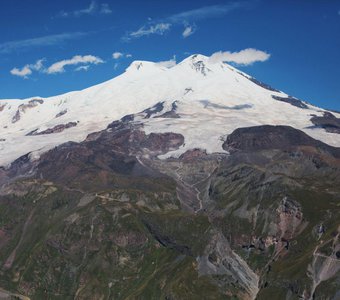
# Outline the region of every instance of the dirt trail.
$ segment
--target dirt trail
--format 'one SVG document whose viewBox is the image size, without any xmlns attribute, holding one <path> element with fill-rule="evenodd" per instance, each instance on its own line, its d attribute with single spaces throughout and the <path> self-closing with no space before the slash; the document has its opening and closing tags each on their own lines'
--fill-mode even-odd
<svg viewBox="0 0 340 300">
<path fill-rule="evenodd" d="M 309 300 L 313 300 L 315 292 L 317 288 L 321 282 L 326 281 L 336 275 L 340 270 L 340 260 L 335 256 L 335 252 L 340 248 L 339 240 L 340 234 L 340 228 L 338 228 L 338 234 L 332 239 L 325 242 L 319 244 L 315 249 L 313 253 L 313 260 L 309 268 L 309 275 L 313 282 L 312 284 L 310 296 Z M 332 248 L 334 249 L 332 254 L 329 256 L 323 255 L 325 254 L 318 253 L 319 248 L 323 245 L 331 241 L 333 240 L 333 244 Z"/>
</svg>

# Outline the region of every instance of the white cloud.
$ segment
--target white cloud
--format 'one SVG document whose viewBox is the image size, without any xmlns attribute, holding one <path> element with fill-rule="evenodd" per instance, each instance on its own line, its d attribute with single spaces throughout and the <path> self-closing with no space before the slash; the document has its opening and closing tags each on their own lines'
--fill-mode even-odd
<svg viewBox="0 0 340 300">
<path fill-rule="evenodd" d="M 227 4 L 215 5 L 206 6 L 191 10 L 179 12 L 179 13 L 171 15 L 165 18 L 153 20 L 154 19 L 149 18 L 147 23 L 136 31 L 127 34 L 121 39 L 128 41 L 134 38 L 138 38 L 152 34 L 156 34 L 163 35 L 167 31 L 169 31 L 171 26 L 178 25 L 185 25 L 186 27 L 182 35 L 185 38 L 194 33 L 196 28 L 192 26 L 186 26 L 186 25 L 195 21 L 211 18 L 220 17 L 234 10 L 241 9 L 249 7 L 255 3 L 248 1 L 235 1 Z"/>
<path fill-rule="evenodd" d="M 96 1 L 91 1 L 91 2 L 87 8 L 86 6 L 86 8 L 68 12 L 66 11 L 62 11 L 58 13 L 57 17 L 65 18 L 70 17 L 80 17 L 86 15 L 106 14 L 111 14 L 112 12 L 111 8 L 110 8 L 109 4 L 105 3 L 98 4 Z"/>
<path fill-rule="evenodd" d="M 90 64 L 99 64 L 105 62 L 101 58 L 91 55 L 79 56 L 81 55 L 77 55 L 73 57 L 74 58 L 59 61 L 53 64 L 47 68 L 44 67 L 44 63 L 45 59 L 41 59 L 37 60 L 34 64 L 27 64 L 21 68 L 14 68 L 9 72 L 13 75 L 22 77 L 27 79 L 31 74 L 35 71 L 48 74 L 61 73 L 65 71 L 65 67 L 70 65 L 74 65 L 85 64 L 76 68 L 75 71 L 86 71 L 90 68 Z"/>
<path fill-rule="evenodd" d="M 72 40 L 81 38 L 90 34 L 94 32 L 74 32 L 70 33 L 65 33 L 34 38 L 31 39 L 19 40 L 7 42 L 0 44 L 0 53 L 8 53 L 12 52 L 16 50 L 24 50 L 36 47 L 47 46 L 52 46 L 58 44 L 58 45 L 68 40 Z"/>
<path fill-rule="evenodd" d="M 101 4 L 100 13 L 103 14 L 111 14 L 112 12 L 112 11 L 108 4 L 107 3 L 103 3 Z"/>
<path fill-rule="evenodd" d="M 91 55 L 87 55 L 83 56 L 79 55 L 76 55 L 70 59 L 62 60 L 55 63 L 48 67 L 46 71 L 47 74 L 61 73 L 65 71 L 65 69 L 64 69 L 66 66 L 82 64 L 94 64 L 96 65 L 104 62 L 101 58 Z"/>
<path fill-rule="evenodd" d="M 117 51 L 113 53 L 112 56 L 113 59 L 117 60 L 124 57 L 127 58 L 131 58 L 132 56 L 132 55 L 128 53 L 124 53 Z"/>
<path fill-rule="evenodd" d="M 97 3 L 94 1 L 92 1 L 89 6 L 88 8 L 78 10 L 74 11 L 74 15 L 77 16 L 85 15 L 87 14 L 91 14 L 95 13 L 95 12 L 97 9 Z"/>
<path fill-rule="evenodd" d="M 144 36 L 148 36 L 152 34 L 155 34 L 162 35 L 166 32 L 170 30 L 171 24 L 169 23 L 159 23 L 152 25 L 144 26 L 140 28 L 136 31 L 129 33 L 127 38 L 126 39 L 128 40 L 132 38 L 139 38 Z"/>
<path fill-rule="evenodd" d="M 114 52 L 112 55 L 112 56 L 114 59 L 118 59 L 122 57 L 123 55 L 123 53 L 119 52 Z"/>
<path fill-rule="evenodd" d="M 13 75 L 25 78 L 29 78 L 27 77 L 32 74 L 32 71 L 28 65 L 25 65 L 24 67 L 20 69 L 16 68 L 14 68 L 9 72 Z"/>
<path fill-rule="evenodd" d="M 166 20 L 172 23 L 180 23 L 198 20 L 221 16 L 226 14 L 234 10 L 248 6 L 250 4 L 247 2 L 231 2 L 231 3 L 219 5 L 215 5 L 207 6 L 196 9 L 186 11 L 182 12 L 169 16 Z"/>
<path fill-rule="evenodd" d="M 75 69 L 75 71 L 88 71 L 88 70 L 90 67 L 90 65 L 86 65 L 84 66 L 80 66 Z"/>
<path fill-rule="evenodd" d="M 238 52 L 228 52 L 230 51 L 222 52 L 217 52 L 212 55 L 209 59 L 210 63 L 225 62 L 230 62 L 235 63 L 241 65 L 250 65 L 254 63 L 255 62 L 263 62 L 269 59 L 271 55 L 266 52 L 259 50 L 251 48 L 247 48 L 249 49 L 245 49 Z"/>
<path fill-rule="evenodd" d="M 169 60 L 165 61 L 161 61 L 156 64 L 162 66 L 164 67 L 169 68 L 170 68 L 174 67 L 177 63 L 176 60 L 176 56 L 173 56 L 173 58 Z"/>
<path fill-rule="evenodd" d="M 194 33 L 196 30 L 197 29 L 193 26 L 186 26 L 182 34 L 183 38 L 186 38 L 193 34 L 194 34 Z"/>
<path fill-rule="evenodd" d="M 46 60 L 44 59 L 39 59 L 35 64 L 31 65 L 30 64 L 30 68 L 36 71 L 39 71 L 43 69 L 43 62 Z"/>
<path fill-rule="evenodd" d="M 9 72 L 13 75 L 25 78 L 29 78 L 27 77 L 32 74 L 33 71 L 40 71 L 43 69 L 43 65 L 44 59 L 40 59 L 34 64 L 27 64 L 23 67 L 21 69 L 17 68 L 14 68 Z"/>
</svg>

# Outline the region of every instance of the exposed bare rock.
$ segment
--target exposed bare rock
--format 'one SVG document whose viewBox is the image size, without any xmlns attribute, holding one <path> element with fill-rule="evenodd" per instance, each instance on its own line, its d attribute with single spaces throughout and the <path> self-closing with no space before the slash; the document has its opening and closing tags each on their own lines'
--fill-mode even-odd
<svg viewBox="0 0 340 300">
<path fill-rule="evenodd" d="M 250 127 L 236 129 L 233 133 L 229 135 L 223 145 L 223 149 L 233 152 L 238 150 L 247 151 L 254 151 L 274 149 L 287 150 L 297 147 L 308 146 L 315 147 L 323 151 L 330 153 L 339 159 L 340 155 L 340 148 L 335 148 L 314 139 L 301 131 L 288 126 L 277 126 L 266 125 L 262 126 Z"/>
<path fill-rule="evenodd" d="M 67 109 L 61 111 L 57 114 L 56 115 L 55 117 L 57 118 L 61 117 L 61 116 L 66 114 L 67 113 Z"/>
<path fill-rule="evenodd" d="M 206 66 L 206 65 L 203 60 L 200 60 L 198 55 L 193 55 L 191 58 L 191 65 L 192 69 L 196 71 L 197 72 L 201 73 L 203 76 L 207 76 L 207 73 L 212 71 Z"/>
<path fill-rule="evenodd" d="M 280 92 L 280 91 L 274 88 L 269 85 L 258 80 L 252 77 L 248 77 L 249 80 L 258 85 L 268 90 L 276 92 Z"/>
<path fill-rule="evenodd" d="M 181 135 L 174 133 L 169 132 L 171 133 L 167 133 L 159 134 L 151 133 L 148 137 L 148 139 L 142 145 L 146 147 L 152 151 L 160 151 L 164 153 L 168 151 L 169 150 L 174 150 L 176 149 L 184 143 L 184 137 Z"/>
<path fill-rule="evenodd" d="M 143 113 L 145 114 L 145 117 L 143 118 L 147 119 L 156 114 L 160 112 L 164 109 L 164 102 L 160 102 L 150 108 L 147 109 L 142 112 Z"/>
<path fill-rule="evenodd" d="M 184 142 L 184 137 L 180 134 L 170 132 L 164 133 L 153 133 L 146 135 L 141 124 L 133 122 L 133 115 L 129 115 L 118 121 L 113 122 L 109 125 L 107 130 L 96 136 L 96 138 L 112 144 L 120 150 L 121 152 L 138 154 L 143 153 L 148 153 L 148 155 L 155 156 L 173 150 L 178 149 Z"/>
<path fill-rule="evenodd" d="M 256 84 L 256 85 L 260 86 L 265 89 L 270 90 L 268 91 L 280 92 L 280 91 L 274 88 L 269 85 L 258 80 L 250 76 L 246 76 L 244 73 L 238 72 L 237 73 L 239 74 Z"/>
<path fill-rule="evenodd" d="M 319 245 L 315 249 L 313 253 L 313 257 L 312 262 L 308 267 L 308 274 L 312 281 L 312 285 L 310 291 L 308 300 L 317 299 L 318 293 L 317 288 L 321 283 L 330 279 L 338 274 L 340 270 L 340 261 L 339 257 L 336 253 L 340 253 L 340 226 L 337 233 L 333 239 L 325 241 L 321 241 Z M 330 244 L 331 251 L 330 255 L 324 254 L 320 251 L 321 247 Z"/>
<path fill-rule="evenodd" d="M 204 150 L 196 148 L 196 149 L 189 150 L 182 154 L 180 157 L 181 160 L 191 160 L 201 158 L 207 156 L 207 152 Z"/>
<path fill-rule="evenodd" d="M 304 220 L 301 205 L 296 201 L 286 196 L 285 196 L 281 202 L 277 210 L 277 215 L 278 219 L 275 223 L 276 231 L 276 235 L 272 241 L 268 241 L 268 246 L 275 245 L 275 258 L 282 253 L 282 250 L 290 250 L 290 241 L 300 234 L 307 225 L 307 222 Z"/>
<path fill-rule="evenodd" d="M 218 275 L 221 279 L 225 276 L 225 279 L 220 281 L 227 283 L 233 283 L 237 286 L 239 286 L 238 291 L 238 296 L 242 299 L 255 299 L 259 289 L 259 277 L 238 254 L 231 249 L 227 240 L 222 234 L 217 232 L 213 235 L 209 244 L 206 248 L 203 256 L 197 258 L 198 262 L 198 270 L 201 275 Z"/>
<path fill-rule="evenodd" d="M 71 128 L 77 126 L 78 122 L 70 122 L 66 124 L 60 124 L 55 126 L 51 128 L 49 128 L 43 131 L 38 132 L 38 130 L 37 129 L 27 134 L 27 136 L 43 135 L 48 134 L 59 133 L 65 130 L 66 129 Z"/>
<path fill-rule="evenodd" d="M 0 112 L 2 112 L 6 106 L 8 104 L 6 103 L 4 104 L 0 104 Z"/>
<path fill-rule="evenodd" d="M 272 95 L 272 98 L 278 101 L 285 102 L 291 104 L 293 106 L 304 109 L 307 109 L 308 107 L 304 102 L 296 98 L 290 96 L 288 97 L 282 97 L 274 95 Z"/>
<path fill-rule="evenodd" d="M 21 117 L 19 109 L 18 109 L 12 119 L 12 123 L 15 123 L 20 120 Z"/>
<path fill-rule="evenodd" d="M 191 88 L 185 88 L 184 95 L 188 94 L 189 92 L 193 92 L 195 91 Z"/>
<path fill-rule="evenodd" d="M 31 99 L 27 104 L 23 104 L 19 105 L 19 106 L 15 114 L 12 119 L 12 123 L 15 123 L 20 120 L 21 116 L 21 113 L 25 113 L 27 109 L 30 109 L 36 107 L 40 104 L 42 104 L 45 102 L 41 99 Z"/>
<path fill-rule="evenodd" d="M 340 118 L 335 117 L 334 115 L 329 112 L 325 112 L 324 111 L 323 116 L 316 116 L 314 115 L 311 119 L 311 121 L 315 126 L 324 128 L 327 132 L 340 134 Z"/>
<path fill-rule="evenodd" d="M 301 210 L 301 207 L 299 203 L 287 197 L 284 197 L 277 211 L 279 219 L 278 228 L 280 233 L 280 237 L 288 240 L 294 237 L 297 232 L 299 227 L 303 221 L 303 214 Z"/>
<path fill-rule="evenodd" d="M 176 113 L 177 107 L 177 101 L 175 101 L 172 103 L 172 107 L 171 110 L 166 112 L 161 115 L 154 117 L 157 118 L 180 118 L 180 115 Z"/>
<path fill-rule="evenodd" d="M 157 171 L 145 166 L 139 156 L 146 155 L 153 157 L 167 152 L 172 149 L 176 149 L 185 142 L 183 136 L 172 133 L 154 134 L 147 135 L 137 126 L 135 127 L 130 124 L 125 124 L 121 122 L 111 124 L 109 128 L 97 134 L 93 134 L 84 142 L 79 144 L 70 142 L 62 145 L 42 155 L 37 171 L 45 178 L 53 180 L 58 180 L 64 184 L 66 179 L 71 177 L 73 181 L 79 180 L 83 181 L 83 176 L 96 178 L 97 186 L 106 187 L 110 187 L 110 178 L 115 174 L 120 174 L 126 176 L 141 176 L 146 178 L 151 177 L 164 176 Z M 83 175 L 81 167 L 90 164 L 94 167 Z"/>
<path fill-rule="evenodd" d="M 159 116 L 156 116 L 156 118 L 171 118 L 175 119 L 176 118 L 180 118 L 180 117 L 175 111 L 171 110 L 171 111 L 166 112 L 163 114 Z"/>
</svg>

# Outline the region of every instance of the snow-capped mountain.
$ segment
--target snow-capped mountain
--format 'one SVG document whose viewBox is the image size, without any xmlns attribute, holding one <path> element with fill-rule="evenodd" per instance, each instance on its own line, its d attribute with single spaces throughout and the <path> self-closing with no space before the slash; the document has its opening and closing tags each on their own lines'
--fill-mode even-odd
<svg viewBox="0 0 340 300">
<path fill-rule="evenodd" d="M 48 98 L 35 97 L 23 100 L 0 100 L 0 166 L 5 166 L 24 154 L 30 153 L 31 159 L 35 159 L 43 152 L 68 141 L 81 142 L 90 133 L 105 129 L 108 124 L 125 116 L 134 114 L 134 121 L 143 123 L 146 134 L 153 132 L 158 133 L 171 132 L 183 134 L 185 140 L 183 146 L 176 150 L 168 152 L 165 156 L 173 156 L 177 157 L 189 149 L 198 148 L 205 149 L 208 153 L 224 151 L 222 145 L 227 135 L 238 128 L 262 125 L 288 125 L 301 130 L 314 138 L 336 147 L 340 147 L 340 134 L 337 133 L 338 127 L 331 124 L 339 122 L 340 114 L 329 112 L 289 96 L 260 82 L 227 64 L 212 62 L 208 57 L 201 55 L 192 55 L 170 69 L 156 63 L 144 61 L 134 61 L 123 74 L 106 82 L 86 89 Z M 332 120 L 324 123 L 324 119 Z"/>
<path fill-rule="evenodd" d="M 195 54 L 170 69 L 156 63 L 141 61 L 133 62 L 125 73 L 105 83 L 83 90 L 45 99 L 38 97 L 22 100 L 0 100 L 0 275 L 0 293 L 26 299 L 70 298 L 75 299 L 264 299 L 336 299 L 339 293 L 340 249 L 339 199 L 340 191 L 340 115 L 313 106 L 264 84 L 224 63 L 215 63 L 205 56 Z"/>
</svg>

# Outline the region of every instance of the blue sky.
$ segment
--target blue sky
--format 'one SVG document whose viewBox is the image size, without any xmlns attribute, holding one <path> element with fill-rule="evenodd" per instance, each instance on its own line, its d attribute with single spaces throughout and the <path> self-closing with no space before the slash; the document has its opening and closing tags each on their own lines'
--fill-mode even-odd
<svg viewBox="0 0 340 300">
<path fill-rule="evenodd" d="M 288 93 L 322 107 L 340 110 L 340 1 L 307 0 L 295 1 L 269 1 L 263 0 L 241 1 L 213 0 L 209 1 L 161 0 L 127 0 L 123 1 L 97 0 L 50 1 L 44 0 L 12 0 L 0 2 L 0 98 L 21 98 L 33 96 L 50 96 L 74 90 L 78 90 L 102 82 L 122 73 L 133 60 L 167 61 L 171 64 L 178 62 L 191 54 L 200 53 L 209 56 L 219 51 L 224 52 L 219 55 L 227 59 L 238 68 L 256 78 Z"/>
</svg>

